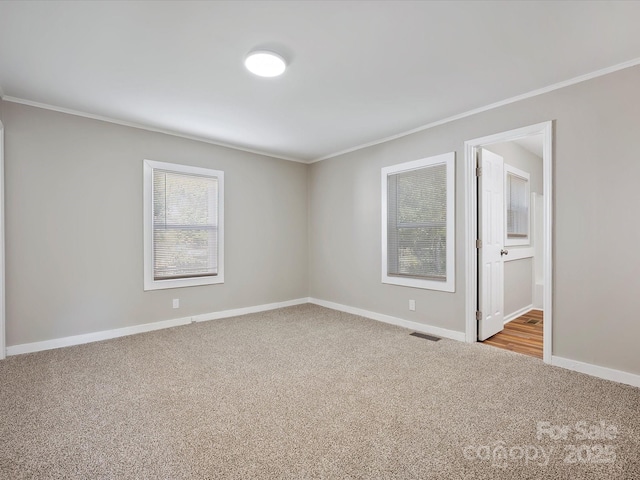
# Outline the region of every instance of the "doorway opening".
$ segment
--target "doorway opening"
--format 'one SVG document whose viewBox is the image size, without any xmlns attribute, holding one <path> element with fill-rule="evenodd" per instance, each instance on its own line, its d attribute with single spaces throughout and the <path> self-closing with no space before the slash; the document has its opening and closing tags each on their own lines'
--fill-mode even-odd
<svg viewBox="0 0 640 480">
<path fill-rule="evenodd" d="M 465 142 L 466 219 L 466 340 L 470 342 L 483 341 L 488 344 L 541 358 L 547 363 L 551 363 L 552 343 L 552 244 L 552 122 L 534 125 Z"/>
</svg>

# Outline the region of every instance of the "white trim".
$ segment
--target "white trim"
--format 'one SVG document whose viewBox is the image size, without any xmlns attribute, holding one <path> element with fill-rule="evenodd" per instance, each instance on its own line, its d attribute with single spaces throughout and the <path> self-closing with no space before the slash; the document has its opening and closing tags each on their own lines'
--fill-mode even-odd
<svg viewBox="0 0 640 480">
<path fill-rule="evenodd" d="M 551 363 L 552 365 L 596 377 L 629 385 L 640 388 L 640 375 L 582 362 L 561 357 L 556 356 L 552 356 Z"/>
<path fill-rule="evenodd" d="M 203 137 L 181 133 L 138 123 L 126 121 L 52 105 L 11 96 L 5 96 L 0 89 L 0 99 L 11 102 L 77 116 L 169 135 L 210 144 L 250 153 L 299 163 L 310 164 L 325 160 L 407 136 L 422 131 L 513 103 L 596 78 L 628 68 L 633 67 L 640 64 L 640 57 L 601 69 L 500 101 L 423 125 L 413 129 L 345 149 L 311 160 L 304 160 L 259 150 L 242 147 Z"/>
<path fill-rule="evenodd" d="M 464 208 L 465 240 L 464 248 L 465 254 L 464 260 L 465 276 L 465 341 L 469 343 L 476 342 L 478 328 L 476 316 L 478 302 L 477 293 L 477 262 L 478 254 L 475 242 L 478 240 L 477 217 L 477 182 L 476 171 L 477 165 L 476 152 L 477 146 L 465 143 L 464 184 L 465 204 Z"/>
<path fill-rule="evenodd" d="M 224 283 L 224 172 L 222 171 L 171 163 L 143 160 L 143 199 L 144 275 L 144 291 L 205 285 L 220 284 Z M 153 173 L 153 169 L 158 169 L 181 173 L 218 178 L 218 227 L 217 276 L 166 280 L 154 280 L 153 268 Z"/>
<path fill-rule="evenodd" d="M 381 168 L 381 283 L 448 292 L 455 292 L 455 180 L 455 152 L 452 152 Z M 446 171 L 446 279 L 441 281 L 403 276 L 393 276 L 388 274 L 388 224 L 387 220 L 388 212 L 387 198 L 388 192 L 388 175 L 445 164 Z"/>
<path fill-rule="evenodd" d="M 546 363 L 551 363 L 552 359 L 553 287 L 553 200 L 554 196 L 553 185 L 553 129 L 551 121 L 545 123 L 542 129 L 543 137 L 543 190 L 544 194 L 543 217 L 543 309 L 545 313 L 543 327 L 543 358 Z"/>
<path fill-rule="evenodd" d="M 459 341 L 465 341 L 465 333 L 442 328 L 407 320 L 392 316 L 369 311 L 328 301 L 313 298 L 309 298 L 309 303 L 315 304 L 323 307 L 348 313 L 385 323 L 409 329 L 428 334 Z"/>
<path fill-rule="evenodd" d="M 428 334 L 459 341 L 465 341 L 465 333 L 427 325 L 395 317 L 314 298 L 301 298 L 292 300 L 204 314 L 103 331 L 24 344 L 7 347 L 7 355 L 11 356 L 89 343 L 180 326 L 187 325 L 193 322 L 221 319 L 309 303 L 352 314 L 389 324 Z M 555 356 L 551 360 L 552 365 L 583 373 L 600 378 L 630 385 L 640 388 L 640 375 L 630 373 Z"/>
<path fill-rule="evenodd" d="M 530 135 L 543 134 L 543 165 L 544 221 L 545 229 L 543 239 L 543 277 L 544 287 L 543 310 L 545 314 L 543 330 L 543 359 L 545 363 L 551 363 L 552 353 L 553 288 L 552 267 L 552 232 L 553 226 L 552 207 L 553 203 L 552 174 L 553 168 L 552 145 L 552 121 L 541 123 L 471 140 L 465 142 L 464 182 L 465 186 L 465 277 L 466 281 L 465 322 L 465 337 L 467 342 L 477 342 L 476 300 L 477 296 L 477 250 L 475 244 L 477 233 L 477 185 L 475 173 L 476 163 L 476 150 L 484 145 L 515 140 Z"/>
<path fill-rule="evenodd" d="M 533 310 L 533 306 L 534 305 L 530 304 L 504 317 L 504 323 L 505 325 L 510 322 L 523 315 Z"/>
<path fill-rule="evenodd" d="M 435 121 L 419 127 L 383 138 L 338 151 L 310 161 L 306 163 L 311 164 L 380 144 L 448 123 L 480 113 L 491 110 L 523 100 L 586 81 L 628 68 L 633 67 L 640 64 L 640 57 L 628 61 L 598 70 L 519 95 L 481 107 Z"/>
<path fill-rule="evenodd" d="M 309 303 L 309 298 L 305 297 L 288 301 L 259 305 L 228 310 L 197 315 L 192 316 L 193 322 L 199 322 L 215 320 L 231 317 L 239 316 L 287 307 Z"/>
<path fill-rule="evenodd" d="M 116 119 L 111 117 L 103 116 L 57 106 L 15 97 L 9 96 L 1 96 L 2 100 L 9 102 L 81 117 L 105 122 L 123 126 L 135 128 L 147 131 L 169 135 L 205 143 L 267 157 L 307 164 L 308 161 L 249 148 L 230 144 L 204 137 L 182 133 L 173 130 L 156 127 L 139 123 Z"/>
<path fill-rule="evenodd" d="M 83 344 L 147 332 L 184 325 L 191 323 L 191 317 L 180 318 L 127 327 L 84 334 L 18 345 L 7 347 L 7 355 L 16 355 Z"/>
<path fill-rule="evenodd" d="M 139 325 L 72 336 L 43 341 L 11 346 L 7 348 L 7 355 L 16 355 L 88 343 L 126 336 L 189 324 L 193 322 L 216 318 L 217 319 L 237 316 L 241 315 L 308 303 L 308 297 L 293 300 L 225 311 L 167 320 Z"/>
<path fill-rule="evenodd" d="M 5 198 L 4 200 L 5 193 L 4 184 L 5 180 L 4 173 L 4 126 L 0 120 L 0 361 L 6 357 L 6 333 L 5 328 L 6 324 L 5 291 L 5 216 L 4 212 Z"/>
<path fill-rule="evenodd" d="M 508 250 L 509 254 L 503 257 L 505 263 L 506 262 L 525 259 L 534 257 L 534 248 L 514 248 Z"/>
</svg>

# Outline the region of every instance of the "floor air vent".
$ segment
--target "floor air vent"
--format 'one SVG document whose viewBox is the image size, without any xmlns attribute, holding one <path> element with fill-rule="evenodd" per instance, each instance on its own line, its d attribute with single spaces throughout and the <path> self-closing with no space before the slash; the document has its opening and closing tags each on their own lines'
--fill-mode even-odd
<svg viewBox="0 0 640 480">
<path fill-rule="evenodd" d="M 414 332 L 409 335 L 425 339 L 436 342 L 440 340 L 441 340 L 441 338 L 425 334 L 417 332 Z"/>
</svg>

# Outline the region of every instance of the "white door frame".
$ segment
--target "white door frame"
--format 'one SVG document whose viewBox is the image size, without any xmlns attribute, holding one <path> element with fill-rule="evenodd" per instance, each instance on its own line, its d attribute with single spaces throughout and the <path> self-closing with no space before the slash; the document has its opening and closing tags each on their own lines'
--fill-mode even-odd
<svg viewBox="0 0 640 480">
<path fill-rule="evenodd" d="M 477 192 L 476 169 L 476 150 L 482 146 L 511 141 L 531 135 L 542 134 L 543 138 L 543 193 L 544 197 L 543 216 L 544 233 L 543 238 L 543 306 L 544 312 L 543 335 L 543 359 L 545 363 L 551 363 L 552 355 L 552 326 L 553 286 L 552 265 L 553 185 L 552 179 L 553 153 L 552 122 L 550 121 L 470 140 L 465 142 L 465 168 L 464 172 L 465 184 L 465 263 L 466 281 L 465 338 L 468 343 L 477 342 L 477 323 L 476 316 L 477 294 L 477 251 L 476 247 L 477 227 Z"/>
<path fill-rule="evenodd" d="M 4 359 L 6 355 L 5 326 L 5 244 L 4 205 L 4 126 L 0 120 L 0 360 Z"/>
</svg>

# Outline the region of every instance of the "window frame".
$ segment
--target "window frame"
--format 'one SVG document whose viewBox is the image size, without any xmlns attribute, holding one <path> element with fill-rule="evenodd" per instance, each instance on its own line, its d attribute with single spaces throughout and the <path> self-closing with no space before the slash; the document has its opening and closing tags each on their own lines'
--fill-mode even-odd
<svg viewBox="0 0 640 480">
<path fill-rule="evenodd" d="M 531 209 L 530 186 L 530 173 L 525 171 L 504 163 L 503 172 L 504 170 L 504 246 L 526 246 L 531 244 Z M 525 187 L 526 217 L 527 232 L 526 236 L 509 236 L 508 227 L 508 212 L 509 206 L 507 200 L 507 191 L 509 174 L 525 181 L 526 183 Z"/>
<path fill-rule="evenodd" d="M 381 169 L 381 221 L 381 257 L 382 283 L 387 284 L 454 293 L 455 291 L 455 152 L 451 152 L 386 167 Z M 440 280 L 404 275 L 388 274 L 388 176 L 409 171 L 439 165 L 446 165 L 446 216 L 446 280 Z"/>
<path fill-rule="evenodd" d="M 143 164 L 143 182 L 144 268 L 144 291 L 217 284 L 224 283 L 224 171 L 172 163 L 160 162 L 144 159 Z M 153 209 L 153 169 L 158 169 L 181 174 L 214 177 L 218 179 L 218 250 L 217 254 L 218 270 L 217 275 L 174 279 L 154 280 Z"/>
</svg>

